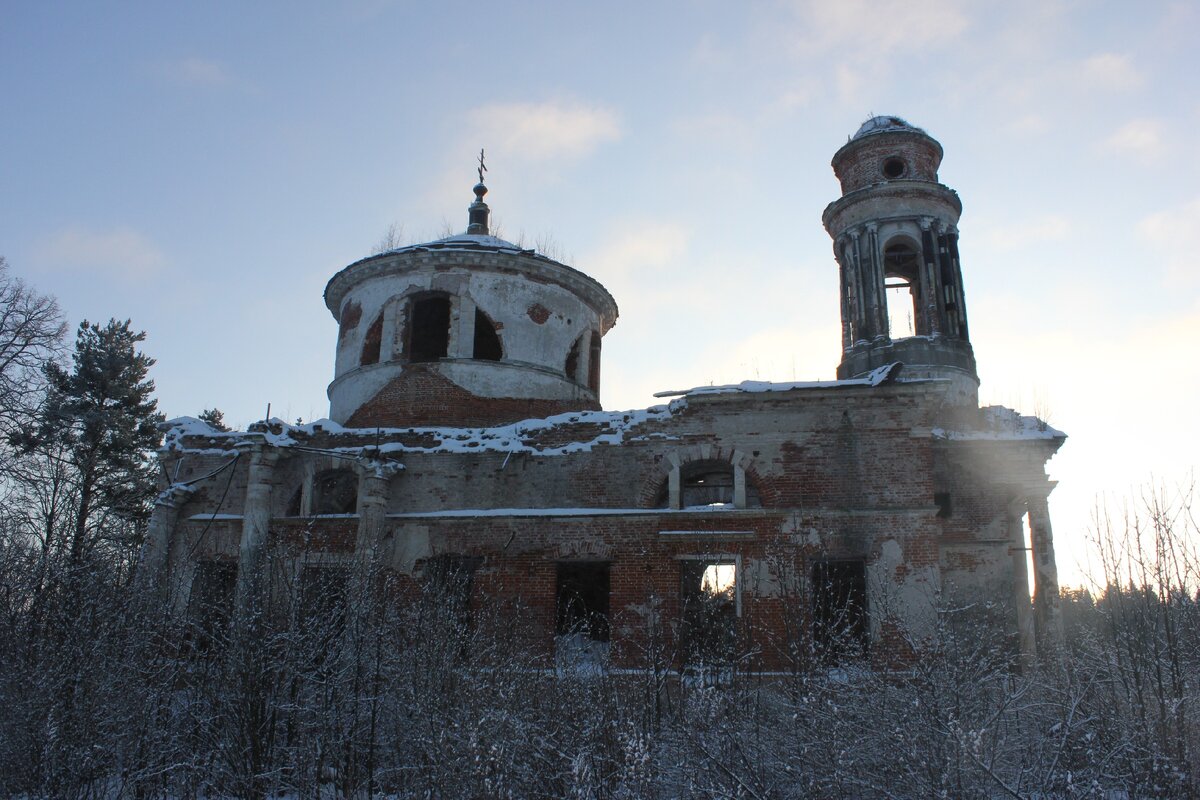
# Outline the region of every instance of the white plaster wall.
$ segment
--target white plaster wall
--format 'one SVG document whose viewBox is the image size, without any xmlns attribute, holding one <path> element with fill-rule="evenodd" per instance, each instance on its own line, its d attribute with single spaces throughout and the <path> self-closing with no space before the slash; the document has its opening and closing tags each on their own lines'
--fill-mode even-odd
<svg viewBox="0 0 1200 800">
<path fill-rule="evenodd" d="M 867 601 L 872 641 L 878 641 L 884 621 L 891 620 L 903 625 L 905 633 L 915 645 L 932 636 L 936 629 L 941 585 L 940 572 L 936 566 L 918 568 L 896 569 L 908 563 L 899 540 L 889 538 L 880 543 L 877 557 L 867 564 Z"/>
<path fill-rule="evenodd" d="M 367 279 L 348 292 L 342 306 L 354 301 L 362 307 L 362 316 L 358 325 L 338 342 L 335 375 L 339 377 L 358 368 L 363 344 L 368 329 L 390 301 L 396 300 L 401 306 L 393 327 L 395 335 L 389 338 L 385 329 L 380 361 L 402 359 L 405 296 L 422 291 L 444 291 L 456 297 L 469 299 L 497 325 L 504 351 L 504 361 L 525 362 L 561 372 L 569 349 L 582 332 L 600 329 L 599 315 L 579 298 L 561 286 L 531 281 L 522 276 L 458 268 L 449 271 L 419 270 Z M 535 323 L 528 310 L 537 303 L 551 313 L 543 324 Z M 451 353 L 455 351 L 452 331 L 457 327 L 452 319 Z M 465 343 L 467 353 L 471 343 Z"/>
</svg>

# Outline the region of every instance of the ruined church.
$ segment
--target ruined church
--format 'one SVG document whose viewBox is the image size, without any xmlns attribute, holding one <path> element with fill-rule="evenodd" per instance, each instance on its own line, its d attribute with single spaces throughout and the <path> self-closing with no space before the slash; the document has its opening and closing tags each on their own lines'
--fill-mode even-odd
<svg viewBox="0 0 1200 800">
<path fill-rule="evenodd" d="M 326 603 L 347 601 L 352 572 L 366 563 L 404 588 L 393 601 L 434 586 L 454 593 L 465 612 L 513 604 L 545 663 L 630 667 L 651 616 L 679 671 L 720 663 L 764 671 L 792 669 L 800 652 L 830 664 L 853 658 L 884 666 L 908 661 L 934 634 L 942 607 L 984 608 L 1016 658 L 1053 647 L 1061 627 L 1046 464 L 1067 437 L 1042 421 L 999 406 L 980 407 L 958 239 L 961 199 L 937 177 L 944 150 L 932 136 L 898 117 L 873 117 L 836 151 L 831 162 L 842 192 L 823 213 L 839 277 L 842 345 L 835 379 L 796 383 L 746 382 L 663 394 L 664 405 L 625 412 L 600 408 L 602 339 L 618 320 L 617 302 L 597 280 L 565 264 L 491 235 L 482 169 L 464 233 L 363 258 L 331 276 L 323 298 L 338 327 L 328 419 L 297 426 L 272 418 L 229 433 L 190 417 L 170 421 L 160 458 L 169 482 L 156 503 L 140 567 L 143 579 L 160 588 L 172 614 L 240 615 L 274 593 L 291 590 Z"/>
</svg>

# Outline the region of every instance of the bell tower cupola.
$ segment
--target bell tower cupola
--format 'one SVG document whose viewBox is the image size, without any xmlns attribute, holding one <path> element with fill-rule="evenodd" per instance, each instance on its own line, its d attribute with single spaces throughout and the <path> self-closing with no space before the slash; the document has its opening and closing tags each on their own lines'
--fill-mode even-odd
<svg viewBox="0 0 1200 800">
<path fill-rule="evenodd" d="M 939 182 L 937 171 L 943 155 L 942 146 L 926 132 L 893 115 L 870 117 L 834 156 L 831 165 L 841 185 L 842 196 L 826 208 L 822 222 L 834 242 L 834 254 L 839 266 L 843 353 L 837 374 L 841 379 L 859 377 L 884 364 L 903 361 L 906 376 L 950 380 L 954 401 L 976 405 L 979 381 L 969 338 L 957 238 L 961 203 L 956 193 Z"/>
</svg>

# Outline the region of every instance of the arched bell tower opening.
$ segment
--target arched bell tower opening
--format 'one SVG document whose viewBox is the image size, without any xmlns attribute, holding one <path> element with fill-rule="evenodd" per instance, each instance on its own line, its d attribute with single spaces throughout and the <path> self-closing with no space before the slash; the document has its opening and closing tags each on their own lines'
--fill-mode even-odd
<svg viewBox="0 0 1200 800">
<path fill-rule="evenodd" d="M 888 311 L 888 331 L 891 339 L 928 334 L 928 326 L 921 312 L 923 306 L 918 268 L 919 256 L 915 245 L 899 236 L 885 245 L 883 254 L 885 285 L 885 300 Z"/>
<path fill-rule="evenodd" d="M 842 186 L 842 197 L 827 206 L 822 221 L 834 241 L 834 253 L 839 266 L 843 348 L 838 378 L 856 378 L 890 362 L 904 362 L 906 376 L 947 379 L 952 383 L 951 398 L 964 404 L 976 404 L 979 383 L 967 326 L 957 239 L 961 203 L 956 193 L 939 182 L 937 172 L 943 152 L 940 144 L 926 133 L 898 117 L 871 117 L 834 156 L 832 166 Z"/>
</svg>

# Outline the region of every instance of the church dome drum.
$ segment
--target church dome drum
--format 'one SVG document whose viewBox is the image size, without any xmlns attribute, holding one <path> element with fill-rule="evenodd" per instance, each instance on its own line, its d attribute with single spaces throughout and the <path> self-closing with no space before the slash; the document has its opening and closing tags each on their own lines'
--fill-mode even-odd
<svg viewBox="0 0 1200 800">
<path fill-rule="evenodd" d="M 325 289 L 325 303 L 339 324 L 335 376 L 328 390 L 333 421 L 352 427 L 381 427 L 494 425 L 567 411 L 599 408 L 600 339 L 615 323 L 619 312 L 613 298 L 596 280 L 564 264 L 489 234 L 483 180 L 475 187 L 468 232 L 434 241 L 400 248 L 359 260 L 334 275 Z"/>
</svg>

